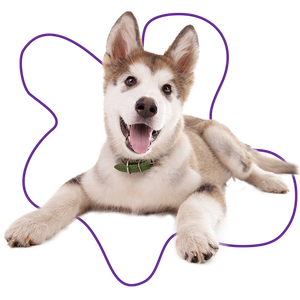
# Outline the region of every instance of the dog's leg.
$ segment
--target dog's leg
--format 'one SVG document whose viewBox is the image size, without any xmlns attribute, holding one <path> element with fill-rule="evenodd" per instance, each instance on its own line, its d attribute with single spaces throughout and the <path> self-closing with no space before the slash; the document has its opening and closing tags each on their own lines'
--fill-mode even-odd
<svg viewBox="0 0 300 300">
<path fill-rule="evenodd" d="M 285 193 L 289 190 L 283 179 L 268 171 L 279 173 L 298 173 L 297 166 L 290 163 L 284 162 L 278 159 L 267 157 L 238 140 L 226 126 L 213 120 L 206 121 L 194 122 L 195 124 L 193 128 L 205 141 L 224 166 L 230 170 L 232 176 L 245 181 L 267 192 L 281 193 Z"/>
<path fill-rule="evenodd" d="M 25 215 L 13 222 L 4 235 L 10 247 L 27 247 L 33 245 L 41 244 L 45 240 L 50 238 L 61 229 L 71 222 L 75 217 L 85 212 L 88 207 L 88 200 L 80 184 L 80 175 L 64 184 L 50 200 L 41 208 Z"/>
<path fill-rule="evenodd" d="M 232 174 L 232 176 L 241 180 L 245 180 L 250 174 L 253 163 L 253 157 L 247 149 L 246 145 L 237 139 L 235 135 L 230 131 L 228 127 L 214 120 L 210 120 L 205 122 L 201 132 L 201 136 L 209 146 L 214 153 L 222 163 L 225 166 L 229 169 Z"/>
<path fill-rule="evenodd" d="M 214 230 L 218 222 L 223 218 L 226 208 L 224 195 L 222 189 L 219 187 L 207 184 L 202 186 L 199 190 L 192 194 L 180 207 L 178 213 L 176 222 L 177 228 L 176 247 L 178 255 L 182 258 L 193 263 L 203 263 L 215 255 L 219 248 L 219 244 Z"/>
</svg>

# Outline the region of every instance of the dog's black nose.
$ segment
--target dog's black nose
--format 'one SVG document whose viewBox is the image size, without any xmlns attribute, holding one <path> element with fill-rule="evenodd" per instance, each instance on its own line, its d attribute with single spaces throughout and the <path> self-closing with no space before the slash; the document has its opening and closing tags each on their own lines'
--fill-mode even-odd
<svg viewBox="0 0 300 300">
<path fill-rule="evenodd" d="M 154 100 L 151 98 L 143 97 L 137 101 L 135 105 L 135 109 L 139 115 L 145 119 L 151 117 L 153 117 L 157 112 L 157 107 Z"/>
</svg>

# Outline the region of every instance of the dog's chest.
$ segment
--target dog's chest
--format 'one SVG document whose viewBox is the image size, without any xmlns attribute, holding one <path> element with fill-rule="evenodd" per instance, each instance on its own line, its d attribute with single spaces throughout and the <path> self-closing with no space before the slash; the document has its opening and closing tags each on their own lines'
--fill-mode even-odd
<svg viewBox="0 0 300 300">
<path fill-rule="evenodd" d="M 194 191 L 199 187 L 201 180 L 200 175 L 191 169 L 174 168 L 173 166 L 156 166 L 142 173 L 128 174 L 113 169 L 106 172 L 106 177 L 104 181 L 97 184 L 97 189 L 96 193 L 100 193 L 101 197 L 101 201 L 108 205 L 124 207 L 130 208 L 134 211 L 145 210 L 157 210 L 169 207 L 178 208 L 183 201 Z"/>
<path fill-rule="evenodd" d="M 158 170 L 150 170 L 146 173 L 142 174 L 115 174 L 115 170 L 108 178 L 110 183 L 109 185 L 101 184 L 101 190 L 105 197 L 101 199 L 107 205 L 117 206 L 129 208 L 134 211 L 147 210 L 154 211 L 166 208 L 178 208 L 183 201 L 200 185 L 200 176 L 192 170 L 186 170 L 182 175 L 176 171 L 168 173 L 165 169 L 163 173 Z"/>
</svg>

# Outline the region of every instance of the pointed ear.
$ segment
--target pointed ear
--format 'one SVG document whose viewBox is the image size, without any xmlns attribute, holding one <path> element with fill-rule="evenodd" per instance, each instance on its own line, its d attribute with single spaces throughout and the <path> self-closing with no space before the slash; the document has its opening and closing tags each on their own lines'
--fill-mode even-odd
<svg viewBox="0 0 300 300">
<path fill-rule="evenodd" d="M 108 37 L 106 48 L 106 52 L 103 60 L 103 64 L 106 65 L 114 64 L 117 61 L 125 58 L 133 52 L 136 51 L 142 51 L 143 49 L 142 42 L 140 36 L 138 25 L 135 16 L 130 12 L 125 12 L 116 22 L 112 28 Z"/>
<path fill-rule="evenodd" d="M 199 46 L 197 34 L 193 26 L 189 25 L 184 28 L 178 35 L 172 44 L 169 48 L 164 55 L 168 57 L 173 60 L 178 69 L 184 78 L 189 77 L 193 72 L 197 62 L 199 55 Z"/>
</svg>

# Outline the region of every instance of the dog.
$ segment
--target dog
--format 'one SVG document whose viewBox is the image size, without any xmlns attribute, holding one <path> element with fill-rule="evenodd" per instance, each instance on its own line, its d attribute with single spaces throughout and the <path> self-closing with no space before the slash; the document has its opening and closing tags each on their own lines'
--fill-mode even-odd
<svg viewBox="0 0 300 300">
<path fill-rule="evenodd" d="M 65 183 L 43 207 L 19 218 L 6 230 L 5 237 L 10 247 L 26 247 L 40 244 L 51 237 L 75 218 L 90 210 L 113 211 L 138 214 L 161 213 L 170 213 L 176 215 L 176 251 L 181 258 L 192 263 L 204 263 L 213 257 L 219 249 L 215 229 L 226 213 L 224 187 L 229 178 L 237 178 L 253 185 L 266 192 L 287 193 L 288 187 L 284 181 L 274 173 L 297 174 L 298 170 L 296 165 L 265 156 L 242 142 L 225 126 L 213 120 L 205 120 L 182 114 L 182 107 L 187 100 L 194 81 L 194 71 L 199 55 L 199 46 L 197 34 L 193 26 L 186 26 L 163 55 L 159 55 L 144 51 L 137 22 L 132 12 L 126 12 L 116 22 L 112 28 L 107 40 L 106 52 L 103 59 L 104 75 L 104 117 L 107 139 L 102 148 L 97 162 L 93 168 Z"/>
</svg>

